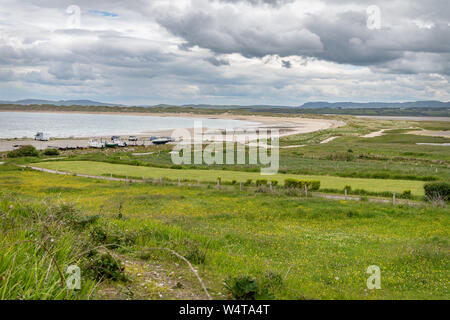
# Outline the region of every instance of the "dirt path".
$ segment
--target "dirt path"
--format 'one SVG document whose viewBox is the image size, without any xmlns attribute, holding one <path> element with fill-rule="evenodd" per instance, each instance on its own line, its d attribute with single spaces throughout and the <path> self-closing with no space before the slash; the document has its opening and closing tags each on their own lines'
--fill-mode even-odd
<svg viewBox="0 0 450 320">
<path fill-rule="evenodd" d="M 150 258 L 145 260 L 138 259 L 128 255 L 122 254 L 108 250 L 108 252 L 124 266 L 124 272 L 129 281 L 125 282 L 106 282 L 101 284 L 98 289 L 97 294 L 97 299 L 120 300 L 132 299 L 137 300 L 201 300 L 206 298 L 198 283 L 192 277 L 183 262 L 171 262 L 170 264 Z"/>
</svg>

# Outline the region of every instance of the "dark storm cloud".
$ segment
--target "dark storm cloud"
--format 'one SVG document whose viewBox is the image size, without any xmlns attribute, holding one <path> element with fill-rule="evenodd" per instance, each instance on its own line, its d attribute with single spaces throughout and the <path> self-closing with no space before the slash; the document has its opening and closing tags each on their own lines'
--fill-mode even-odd
<svg viewBox="0 0 450 320">
<path fill-rule="evenodd" d="M 185 46 L 197 46 L 209 49 L 219 54 L 239 53 L 246 57 L 263 57 L 267 55 L 276 55 L 283 57 L 294 55 L 312 57 L 334 62 L 364 66 L 392 66 L 392 62 L 403 58 L 407 52 L 417 52 L 444 53 L 450 51 L 450 34 L 449 19 L 444 13 L 449 13 L 450 1 L 431 1 L 428 6 L 425 2 L 416 4 L 413 8 L 419 7 L 422 11 L 413 10 L 402 6 L 394 7 L 389 10 L 381 10 L 381 19 L 391 18 L 394 23 L 390 25 L 384 25 L 378 30 L 367 27 L 368 14 L 365 6 L 358 10 L 349 10 L 342 12 L 330 12 L 310 13 L 296 20 L 291 20 L 285 25 L 274 19 L 273 23 L 248 19 L 252 16 L 252 12 L 241 12 L 225 7 L 190 7 L 182 13 L 165 12 L 161 16 L 157 15 L 157 21 L 172 33 L 186 40 Z M 250 1 L 255 7 L 264 3 L 282 5 L 293 1 Z M 422 23 L 433 22 L 433 28 L 422 27 L 413 21 L 424 17 L 428 18 Z M 365 3 L 361 1 L 344 1 L 339 4 Z M 234 3 L 244 3 L 249 1 L 228 1 L 221 2 Z M 336 4 L 339 2 L 329 0 L 325 3 Z M 437 10 L 433 5 L 439 5 L 442 10 Z M 382 8 L 386 1 L 379 1 Z M 374 1 L 365 1 L 369 4 Z"/>
</svg>

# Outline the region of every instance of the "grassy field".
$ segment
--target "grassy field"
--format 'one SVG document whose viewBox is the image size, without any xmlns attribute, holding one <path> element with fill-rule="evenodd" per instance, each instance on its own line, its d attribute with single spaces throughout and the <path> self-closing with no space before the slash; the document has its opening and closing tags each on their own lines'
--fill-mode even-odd
<svg viewBox="0 0 450 320">
<path fill-rule="evenodd" d="M 184 179 L 193 181 L 210 182 L 216 182 L 219 176 L 223 182 L 230 182 L 235 179 L 238 182 L 244 182 L 248 179 L 256 180 L 262 178 L 279 181 L 282 185 L 285 179 L 290 178 L 309 180 L 319 180 L 321 183 L 321 188 L 342 190 L 345 186 L 349 185 L 354 189 L 363 189 L 368 191 L 377 192 L 389 191 L 394 192 L 401 193 L 405 190 L 411 190 L 413 195 L 423 195 L 423 188 L 424 182 L 416 181 L 377 179 L 345 178 L 329 176 L 305 175 L 279 174 L 268 176 L 261 176 L 260 173 L 224 170 L 177 169 L 145 167 L 87 161 L 53 161 L 49 162 L 41 162 L 32 165 L 39 167 L 73 173 L 78 173 L 101 176 L 111 174 L 123 176 L 151 179 L 158 179 L 161 177 L 171 180 Z"/>
<path fill-rule="evenodd" d="M 62 269 L 79 251 L 79 241 L 95 244 L 92 230 L 100 229 L 127 248 L 134 251 L 150 247 L 168 247 L 191 259 L 214 298 L 225 298 L 229 295 L 222 285 L 225 278 L 247 275 L 260 279 L 283 279 L 269 287 L 272 298 L 285 299 L 449 299 L 449 255 L 450 213 L 448 208 L 437 208 L 426 205 L 415 207 L 353 202 L 298 198 L 282 195 L 273 197 L 263 194 L 244 194 L 234 191 L 124 183 L 50 174 L 25 170 L 3 165 L 0 169 L 0 216 L 15 221 L 14 225 L 2 223 L 0 276 L 17 282 L 13 285 L 0 281 L 0 293 L 5 297 L 21 297 L 23 292 L 33 292 L 36 282 L 40 283 L 39 292 L 49 292 L 47 298 L 57 297 L 74 298 L 57 294 L 62 293 L 56 268 L 48 267 L 50 258 L 30 244 L 20 249 L 21 256 L 31 253 L 42 261 L 35 277 L 34 260 L 15 259 L 24 268 L 13 277 L 9 275 L 14 253 L 7 245 L 23 239 L 29 239 L 31 230 L 36 227 L 15 219 L 22 218 L 45 217 L 44 211 L 54 212 L 51 203 L 74 203 L 76 215 L 80 217 L 99 215 L 99 220 L 74 232 L 69 225 L 57 230 L 68 234 L 51 233 L 54 240 L 51 247 L 57 252 L 56 258 Z M 142 269 L 126 265 L 125 272 L 130 282 L 108 281 L 99 283 L 91 293 L 92 280 L 82 282 L 83 290 L 78 297 L 87 298 L 143 298 L 147 299 L 204 297 L 195 279 L 180 261 L 166 254 L 156 251 L 149 254 L 133 254 L 123 248 L 109 250 L 122 261 L 135 261 L 135 266 L 151 266 L 152 270 L 180 283 L 175 289 L 166 283 L 155 285 L 154 279 L 144 280 Z M 372 264 L 381 267 L 381 290 L 366 289 L 366 268 Z M 35 238 L 44 237 L 40 232 L 33 232 Z M 39 294 L 23 296 L 41 298 Z M 49 279 L 44 282 L 46 272 Z"/>
<path fill-rule="evenodd" d="M 301 147 L 280 149 L 280 173 L 311 175 L 324 175 L 346 177 L 409 180 L 440 180 L 445 181 L 450 180 L 450 153 L 448 147 L 441 146 L 419 145 L 415 144 L 420 142 L 433 143 L 441 143 L 450 142 L 448 138 L 418 136 L 405 133 L 411 130 L 405 128 L 421 128 L 429 130 L 446 130 L 448 122 L 395 121 L 354 119 L 349 117 L 341 117 L 338 119 L 344 121 L 348 124 L 343 127 L 284 137 L 280 139 L 281 146 L 304 145 Z M 118 150 L 108 150 L 100 152 L 96 150 L 80 150 L 63 152 L 71 160 L 81 160 L 102 161 L 126 164 L 135 164 L 151 166 L 169 167 L 173 165 L 170 153 L 172 145 L 164 146 L 138 147 L 130 147 Z M 217 165 L 198 164 L 182 166 L 187 169 L 210 169 L 240 171 L 259 171 L 259 167 L 255 165 Z M 365 134 L 381 130 L 386 129 L 383 136 L 371 138 L 362 138 Z M 332 137 L 338 137 L 332 141 L 324 144 L 320 142 Z M 135 151 L 146 155 L 134 155 Z"/>
</svg>

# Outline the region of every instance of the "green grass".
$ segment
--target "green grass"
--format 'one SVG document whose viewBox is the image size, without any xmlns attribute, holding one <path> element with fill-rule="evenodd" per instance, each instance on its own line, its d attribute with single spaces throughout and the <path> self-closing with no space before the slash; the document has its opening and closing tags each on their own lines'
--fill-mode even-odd
<svg viewBox="0 0 450 320">
<path fill-rule="evenodd" d="M 214 297 L 225 298 L 222 281 L 229 276 L 247 275 L 261 277 L 269 271 L 285 278 L 282 286 L 273 291 L 276 299 L 449 299 L 449 255 L 450 213 L 448 208 L 396 206 L 375 203 L 296 198 L 285 196 L 270 197 L 264 194 L 244 194 L 234 191 L 123 183 L 11 169 L 0 171 L 0 195 L 18 203 L 38 200 L 74 202 L 82 215 L 101 215 L 99 226 L 140 235 L 130 248 L 169 247 L 186 256 L 191 256 L 193 245 L 207 250 L 206 261 L 194 264 Z M 381 267 L 381 289 L 375 291 L 366 289 L 366 268 L 372 264 Z M 165 266 L 167 274 L 177 269 L 174 258 L 156 252 L 141 258 Z M 17 267 L 0 263 L 2 275 L 7 267 L 15 273 Z M 21 247 L 17 252 L 23 257 L 34 250 Z M 34 271 L 33 259 L 28 263 L 30 278 Z M 48 265 L 48 259 L 44 265 L 38 265 L 39 275 Z M 70 232 L 66 241 L 77 241 Z M 18 293 L 11 290 L 9 297 L 15 298 Z M 119 207 L 124 218 L 117 217 Z M 42 252 L 34 255 L 41 259 Z M 6 210 L 7 202 L 1 209 Z M 14 237 L 7 242 L 15 242 Z M 182 283 L 187 281 L 183 276 Z"/>
<path fill-rule="evenodd" d="M 53 161 L 33 164 L 38 167 L 73 173 L 77 173 L 93 175 L 107 175 L 111 173 L 115 175 L 144 178 L 149 179 L 158 179 L 162 177 L 172 180 L 183 179 L 195 181 L 199 180 L 203 182 L 215 182 L 219 176 L 224 181 L 230 182 L 233 180 L 240 182 L 244 182 L 248 179 L 254 180 L 265 178 L 272 180 L 278 180 L 282 185 L 285 179 L 292 178 L 310 180 L 319 180 L 321 183 L 321 188 L 330 189 L 343 189 L 346 185 L 350 185 L 354 189 L 363 189 L 368 191 L 377 192 L 389 191 L 401 193 L 405 190 L 411 190 L 413 195 L 424 195 L 423 188 L 424 182 L 418 181 L 393 180 L 383 179 L 346 178 L 329 176 L 278 174 L 270 176 L 262 176 L 258 173 L 254 172 L 230 171 L 228 170 L 172 169 L 145 167 L 87 161 Z"/>
</svg>

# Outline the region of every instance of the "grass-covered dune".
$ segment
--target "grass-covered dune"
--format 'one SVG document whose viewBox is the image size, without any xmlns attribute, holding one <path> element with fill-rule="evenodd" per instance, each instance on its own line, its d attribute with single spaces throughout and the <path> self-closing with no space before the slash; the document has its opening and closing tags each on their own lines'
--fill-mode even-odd
<svg viewBox="0 0 450 320">
<path fill-rule="evenodd" d="M 219 176 L 223 182 L 230 182 L 235 179 L 238 182 L 244 182 L 248 179 L 256 180 L 264 178 L 271 180 L 277 180 L 282 185 L 285 179 L 290 178 L 309 180 L 320 180 L 322 189 L 337 189 L 341 190 L 348 185 L 355 189 L 362 189 L 373 192 L 383 192 L 387 191 L 401 193 L 405 190 L 411 190 L 413 195 L 423 195 L 423 188 L 424 182 L 420 181 L 393 180 L 385 179 L 348 178 L 328 176 L 306 175 L 280 174 L 269 176 L 262 176 L 257 172 L 249 172 L 225 170 L 176 169 L 133 166 L 129 165 L 113 164 L 103 162 L 81 161 L 53 161 L 49 162 L 42 162 L 33 164 L 33 166 L 73 173 L 77 173 L 101 176 L 109 174 L 150 179 L 158 179 L 161 177 L 172 180 L 183 179 L 195 181 L 210 182 L 216 182 Z"/>
<path fill-rule="evenodd" d="M 71 227 L 51 229 L 51 252 L 59 252 L 55 256 L 57 263 L 62 267 L 79 254 L 81 244 L 121 243 L 121 247 L 110 248 L 111 254 L 120 256 L 123 260 L 136 261 L 136 265 L 151 265 L 154 271 L 178 282 L 176 288 L 163 284 L 151 287 L 141 276 L 134 276 L 135 269 L 127 265 L 124 271 L 129 280 L 125 286 L 119 281 L 103 281 L 94 288 L 91 280 L 84 281 L 81 296 L 85 298 L 103 298 L 106 291 L 109 298 L 187 298 L 175 293 L 196 288 L 199 298 L 204 298 L 193 275 L 182 273 L 183 263 L 169 255 L 155 251 L 150 254 L 131 254 L 144 248 L 163 247 L 172 249 L 188 258 L 199 272 L 213 298 L 227 298 L 230 292 L 223 286 L 223 280 L 246 275 L 258 279 L 258 285 L 264 286 L 265 298 L 290 299 L 448 299 L 450 213 L 448 208 L 437 208 L 426 205 L 412 207 L 401 205 L 395 206 L 376 203 L 326 200 L 262 194 L 203 188 L 185 188 L 144 184 L 133 184 L 51 174 L 7 167 L 0 171 L 0 187 L 2 224 L 0 242 L 0 277 L 14 282 L 0 281 L 0 295 L 4 298 L 50 298 L 54 297 L 74 298 L 59 287 L 59 275 L 42 248 L 27 244 L 12 250 L 11 244 L 29 238 L 46 239 L 45 235 L 30 231 L 36 228 L 33 221 L 47 221 L 44 214 L 29 205 L 49 206 L 53 202 L 74 203 L 75 215 L 71 221 L 92 221 L 85 217 L 98 216 L 98 220 L 75 231 Z M 372 264 L 381 268 L 381 290 L 370 290 L 366 288 L 367 268 Z M 7 217 L 17 219 L 15 225 L 5 223 Z M 59 215 L 51 215 L 53 221 Z"/>
</svg>

